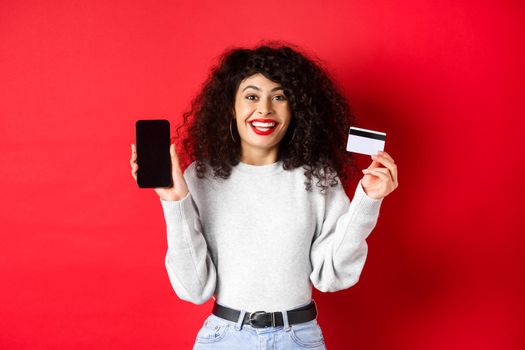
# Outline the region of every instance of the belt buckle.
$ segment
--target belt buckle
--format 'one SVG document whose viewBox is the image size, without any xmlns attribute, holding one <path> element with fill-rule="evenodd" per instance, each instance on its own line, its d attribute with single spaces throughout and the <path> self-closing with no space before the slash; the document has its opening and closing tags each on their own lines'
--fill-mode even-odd
<svg viewBox="0 0 525 350">
<path fill-rule="evenodd" d="M 268 314 L 267 312 L 263 311 L 258 311 L 250 313 L 249 320 L 249 324 L 254 327 L 257 328 L 259 328 L 270 327 L 268 326 L 255 323 L 253 323 L 257 321 L 254 317 L 258 316 L 259 315 L 263 315 Z M 271 326 L 275 327 L 275 317 L 273 311 L 271 314 Z"/>
</svg>

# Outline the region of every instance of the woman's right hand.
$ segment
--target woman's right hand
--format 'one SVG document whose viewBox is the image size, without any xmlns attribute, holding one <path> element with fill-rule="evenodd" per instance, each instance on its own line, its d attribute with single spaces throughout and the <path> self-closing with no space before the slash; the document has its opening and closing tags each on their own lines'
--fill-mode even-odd
<svg viewBox="0 0 525 350">
<path fill-rule="evenodd" d="M 154 191 L 158 194 L 161 199 L 168 201 L 178 201 L 186 197 L 187 193 L 189 192 L 188 187 L 183 175 L 175 148 L 175 144 L 170 144 L 170 150 L 172 169 L 172 175 L 173 187 L 162 187 L 154 188 Z M 130 160 L 132 177 L 137 181 L 137 177 L 138 165 L 136 161 L 137 157 L 136 148 L 136 144 L 131 144 L 132 151 L 132 155 Z"/>
</svg>

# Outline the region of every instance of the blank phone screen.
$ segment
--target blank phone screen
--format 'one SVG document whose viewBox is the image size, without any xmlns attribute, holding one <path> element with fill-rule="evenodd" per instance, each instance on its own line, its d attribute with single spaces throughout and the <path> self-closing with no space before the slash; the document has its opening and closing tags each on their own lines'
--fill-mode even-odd
<svg viewBox="0 0 525 350">
<path fill-rule="evenodd" d="M 137 165 L 138 165 L 137 178 L 137 183 L 140 188 L 172 187 L 171 170 L 171 161 L 169 149 L 170 147 L 170 125 L 168 120 L 137 120 L 136 125 Z"/>
</svg>

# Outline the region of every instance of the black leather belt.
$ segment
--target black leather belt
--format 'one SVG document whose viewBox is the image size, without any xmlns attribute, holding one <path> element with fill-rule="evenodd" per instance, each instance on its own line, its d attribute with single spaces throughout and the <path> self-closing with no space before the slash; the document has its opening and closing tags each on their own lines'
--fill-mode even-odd
<svg viewBox="0 0 525 350">
<path fill-rule="evenodd" d="M 283 326 L 284 324 L 282 312 L 274 312 L 257 311 L 253 312 L 246 312 L 244 317 L 243 324 L 248 324 L 256 328 Z M 287 314 L 289 324 L 295 324 L 310 321 L 316 318 L 317 314 L 317 309 L 313 298 L 310 304 L 294 309 L 285 311 Z M 215 302 L 212 311 L 213 314 L 219 317 L 232 321 L 237 322 L 241 311 L 223 306 Z"/>
</svg>

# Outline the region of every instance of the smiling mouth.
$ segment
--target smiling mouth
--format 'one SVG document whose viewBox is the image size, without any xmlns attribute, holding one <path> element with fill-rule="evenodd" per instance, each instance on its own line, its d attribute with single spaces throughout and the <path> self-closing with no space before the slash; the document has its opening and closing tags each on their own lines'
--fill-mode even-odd
<svg viewBox="0 0 525 350">
<path fill-rule="evenodd" d="M 261 135 L 268 135 L 272 133 L 275 129 L 278 124 L 278 123 L 272 120 L 263 121 L 261 120 L 253 120 L 249 122 L 249 123 L 252 129 L 256 134 Z"/>
<path fill-rule="evenodd" d="M 249 123 L 254 127 L 260 130 L 267 130 L 273 128 L 277 125 L 277 123 L 273 121 L 271 122 L 267 122 L 253 121 Z"/>
</svg>

